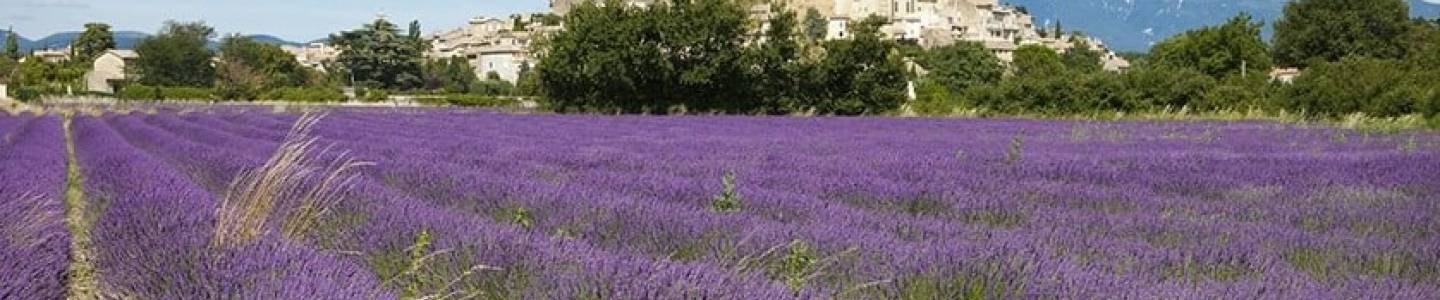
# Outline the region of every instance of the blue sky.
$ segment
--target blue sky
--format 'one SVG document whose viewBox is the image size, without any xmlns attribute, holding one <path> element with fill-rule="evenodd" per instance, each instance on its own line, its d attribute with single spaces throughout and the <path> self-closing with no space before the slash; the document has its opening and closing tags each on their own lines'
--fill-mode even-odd
<svg viewBox="0 0 1440 300">
<path fill-rule="evenodd" d="M 268 34 L 294 41 L 306 41 L 326 37 L 329 33 L 352 29 L 374 18 L 377 13 L 384 12 L 392 20 L 399 21 L 420 20 L 426 33 L 458 26 L 474 16 L 507 16 L 514 13 L 547 11 L 548 0 L 244 0 L 0 0 L 0 28 L 11 25 L 21 35 L 35 40 L 57 32 L 81 30 L 83 23 L 96 21 L 110 23 L 116 30 L 155 32 L 165 20 L 203 20 L 222 33 Z"/>
</svg>

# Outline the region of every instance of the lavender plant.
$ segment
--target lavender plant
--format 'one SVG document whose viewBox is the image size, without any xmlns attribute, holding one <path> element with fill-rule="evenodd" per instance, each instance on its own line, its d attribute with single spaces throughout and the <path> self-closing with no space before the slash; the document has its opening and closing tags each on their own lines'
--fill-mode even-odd
<svg viewBox="0 0 1440 300">
<path fill-rule="evenodd" d="M 399 119 L 394 111 L 337 110 L 310 130 L 354 158 L 382 163 L 355 173 L 349 194 L 302 239 L 287 238 L 274 218 L 250 243 L 237 247 L 211 247 L 219 201 L 231 179 L 265 164 L 300 117 L 294 115 L 218 110 L 201 114 L 110 115 L 77 119 L 77 144 L 87 175 L 86 188 L 103 207 L 95 233 L 103 286 L 115 294 L 154 298 L 174 296 L 281 298 L 737 298 L 741 299 L 1286 298 L 1422 298 L 1439 293 L 1440 227 L 1433 216 L 1439 206 L 1440 154 L 1430 147 L 1400 150 L 1410 136 L 1362 136 L 1346 130 L 1263 123 L 1063 122 L 1054 121 L 845 118 L 674 117 L 514 115 L 450 110 L 414 111 Z M 956 158 L 956 153 L 992 153 L 1005 148 L 1004 165 Z M 1075 138 L 1079 126 L 1100 127 L 1125 139 Z M 1415 145 L 1433 145 L 1440 136 L 1417 132 Z M 745 174 L 743 200 L 734 174 Z M 713 180 L 725 172 L 718 195 Z"/>
</svg>

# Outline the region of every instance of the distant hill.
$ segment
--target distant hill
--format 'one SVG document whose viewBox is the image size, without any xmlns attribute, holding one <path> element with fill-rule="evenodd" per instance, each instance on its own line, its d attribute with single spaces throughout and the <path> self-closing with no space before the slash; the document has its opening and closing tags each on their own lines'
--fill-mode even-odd
<svg viewBox="0 0 1440 300">
<path fill-rule="evenodd" d="M 1079 30 L 1102 39 L 1112 48 L 1123 51 L 1147 51 L 1151 44 L 1193 28 L 1221 23 L 1240 12 L 1248 12 L 1266 23 L 1268 28 L 1282 14 L 1284 5 L 1290 0 L 1099 0 L 1001 0 L 1007 3 L 1026 7 L 1036 18 L 1037 24 L 1052 24 L 1057 19 L 1065 31 Z M 1410 0 L 1412 15 L 1432 18 L 1440 17 L 1440 0 Z"/>
<path fill-rule="evenodd" d="M 303 45 L 302 43 L 285 40 L 281 38 L 269 35 L 249 35 L 248 37 L 258 42 L 279 46 L 299 46 Z"/>
<path fill-rule="evenodd" d="M 17 39 L 20 47 L 23 49 L 29 49 L 30 45 L 34 42 L 28 39 L 23 36 L 17 35 Z M 0 44 L 6 39 L 8 35 L 8 31 L 0 31 Z"/>
<path fill-rule="evenodd" d="M 57 33 L 37 40 L 32 40 L 28 39 L 23 36 L 19 36 L 18 40 L 22 51 L 29 51 L 51 49 L 61 49 L 71 44 L 82 33 L 78 31 Z M 147 33 L 134 31 L 114 31 L 117 48 L 122 49 L 133 49 L 140 41 L 152 35 Z M 258 42 L 280 46 L 288 45 L 293 46 L 304 45 L 301 43 L 289 41 L 270 35 L 247 35 Z M 209 44 L 211 48 L 218 48 L 218 41 L 213 41 Z M 0 42 L 2 42 L 6 34 L 4 31 L 0 31 Z"/>
</svg>

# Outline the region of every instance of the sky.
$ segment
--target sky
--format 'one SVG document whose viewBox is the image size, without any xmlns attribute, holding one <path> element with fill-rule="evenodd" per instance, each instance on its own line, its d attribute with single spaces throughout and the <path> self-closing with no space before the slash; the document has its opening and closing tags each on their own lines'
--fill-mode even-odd
<svg viewBox="0 0 1440 300">
<path fill-rule="evenodd" d="M 391 20 L 400 24 L 419 19 L 426 33 L 457 27 L 476 16 L 502 17 L 517 13 L 548 11 L 548 0 L 225 0 L 0 0 L 0 28 L 13 26 L 15 31 L 26 38 L 37 39 L 59 32 L 82 30 L 85 23 L 94 22 L 108 23 L 117 31 L 138 31 L 150 33 L 157 31 L 165 20 L 193 21 L 201 19 L 221 33 L 268 34 L 299 43 L 326 37 L 331 33 L 356 28 L 382 12 Z"/>
</svg>

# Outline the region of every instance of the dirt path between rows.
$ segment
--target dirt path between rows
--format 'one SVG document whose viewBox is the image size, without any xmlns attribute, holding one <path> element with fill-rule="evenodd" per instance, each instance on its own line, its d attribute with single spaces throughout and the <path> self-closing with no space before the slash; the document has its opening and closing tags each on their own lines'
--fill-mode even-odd
<svg viewBox="0 0 1440 300">
<path fill-rule="evenodd" d="M 83 178 L 77 157 L 72 127 L 73 113 L 64 113 L 63 118 L 64 135 L 66 146 L 67 174 L 67 182 L 65 194 L 66 212 L 66 223 L 71 235 L 70 264 L 68 268 L 68 299 L 81 300 L 89 300 L 98 299 L 98 293 L 97 274 L 94 259 L 95 255 L 90 234 L 93 226 L 93 217 L 88 215 L 90 211 L 85 196 Z"/>
</svg>

